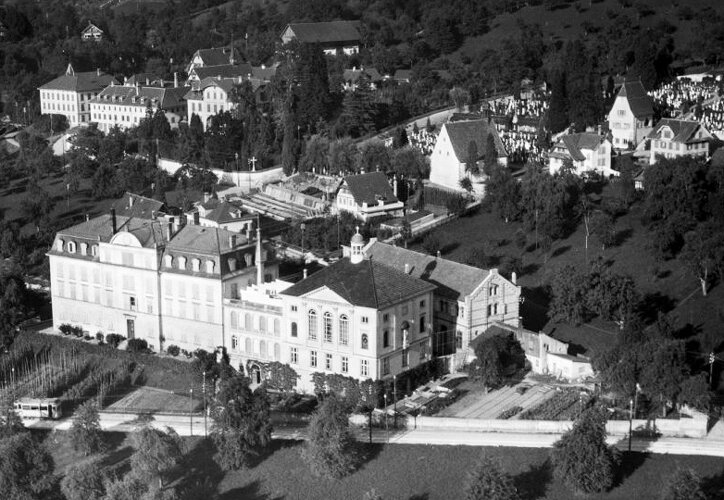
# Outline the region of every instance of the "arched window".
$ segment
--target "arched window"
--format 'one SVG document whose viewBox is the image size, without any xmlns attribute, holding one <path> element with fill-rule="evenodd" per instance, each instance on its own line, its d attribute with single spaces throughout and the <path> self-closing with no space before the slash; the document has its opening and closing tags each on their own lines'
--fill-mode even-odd
<svg viewBox="0 0 724 500">
<path fill-rule="evenodd" d="M 249 313 L 245 313 L 244 320 L 244 329 L 248 331 L 252 331 L 252 321 L 251 314 Z"/>
<path fill-rule="evenodd" d="M 214 273 L 215 263 L 215 262 L 211 260 L 207 260 L 206 263 L 206 273 L 212 274 Z"/>
<path fill-rule="evenodd" d="M 259 331 L 262 333 L 266 333 L 267 327 L 266 319 L 264 316 L 260 316 L 259 319 Z"/>
<path fill-rule="evenodd" d="M 308 315 L 308 336 L 310 340 L 317 340 L 317 331 L 318 327 L 317 320 L 318 322 L 316 310 L 309 310 Z"/>
<path fill-rule="evenodd" d="M 171 268 L 173 264 L 173 256 L 169 255 L 166 255 L 164 258 L 165 265 L 167 268 Z"/>
<path fill-rule="evenodd" d="M 339 319 L 339 343 L 342 345 L 348 345 L 349 337 L 349 321 L 347 315 L 341 315 Z"/>
<path fill-rule="evenodd" d="M 92 245 L 91 248 L 91 254 L 94 258 L 95 257 L 98 255 L 98 245 Z"/>
<path fill-rule="evenodd" d="M 238 329 L 238 315 L 236 311 L 232 311 L 230 317 L 231 327 L 236 329 L 237 327 Z"/>
<path fill-rule="evenodd" d="M 235 271 L 236 269 L 237 260 L 234 258 L 229 258 L 228 261 L 229 270 L 231 271 Z"/>
<path fill-rule="evenodd" d="M 87 253 L 88 248 L 88 244 L 84 242 L 80 244 L 81 254 L 81 255 L 86 256 L 88 252 Z"/>
<path fill-rule="evenodd" d="M 76 251 L 76 243 L 72 241 L 70 241 L 67 246 L 68 252 L 73 253 L 77 252 Z"/>
<path fill-rule="evenodd" d="M 186 261 L 187 261 L 186 257 L 182 257 L 184 256 L 178 258 L 178 269 L 183 270 L 187 269 L 186 268 Z"/>
<path fill-rule="evenodd" d="M 332 323 L 332 314 L 329 312 L 325 312 L 323 317 L 324 331 L 324 341 L 331 343 L 333 338 Z"/>
<path fill-rule="evenodd" d="M 193 259 L 192 260 L 192 270 L 195 272 L 199 272 L 200 270 L 200 266 L 201 262 L 200 259 L 195 258 Z"/>
<path fill-rule="evenodd" d="M 264 358 L 267 357 L 267 348 L 265 340 L 261 340 L 259 344 L 259 349 L 260 357 Z"/>
<path fill-rule="evenodd" d="M 298 335 L 298 327 L 296 322 L 292 322 L 291 325 L 291 337 L 297 337 Z"/>
<path fill-rule="evenodd" d="M 366 334 L 362 334 L 361 339 L 361 345 L 362 349 L 368 349 L 368 335 Z"/>
<path fill-rule="evenodd" d="M 389 347 L 389 332 L 388 330 L 384 330 L 383 333 L 383 347 L 385 348 Z"/>
<path fill-rule="evenodd" d="M 245 340 L 245 352 L 248 354 L 252 354 L 252 343 L 251 339 L 247 337 Z"/>
<path fill-rule="evenodd" d="M 280 333 L 280 322 L 279 318 L 275 318 L 273 322 L 273 332 L 276 336 L 277 335 Z"/>
</svg>

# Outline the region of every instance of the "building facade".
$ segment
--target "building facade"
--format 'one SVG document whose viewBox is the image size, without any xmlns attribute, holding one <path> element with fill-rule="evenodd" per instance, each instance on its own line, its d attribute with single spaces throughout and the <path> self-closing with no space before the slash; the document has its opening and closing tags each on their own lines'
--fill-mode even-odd
<svg viewBox="0 0 724 500">
<path fill-rule="evenodd" d="M 653 108 L 651 100 L 640 81 L 628 81 L 623 83 L 608 115 L 609 128 L 613 138 L 612 145 L 616 150 L 634 149 L 639 143 L 651 130 L 653 126 Z"/>
<path fill-rule="evenodd" d="M 705 126 L 695 121 L 681 120 L 665 118 L 659 121 L 649 135 L 650 143 L 650 164 L 656 163 L 658 156 L 669 159 L 687 156 L 709 158 L 710 142 L 713 138 L 712 134 L 707 130 Z"/>
<path fill-rule="evenodd" d="M 349 56 L 359 53 L 362 38 L 359 31 L 359 21 L 332 21 L 328 22 L 304 23 L 292 23 L 287 25 L 281 35 L 282 44 L 287 44 L 293 41 L 303 43 L 318 44 L 326 55 L 333 56 L 343 54 Z"/>
<path fill-rule="evenodd" d="M 611 157 L 612 147 L 610 142 L 602 135 L 590 133 L 579 133 L 561 136 L 549 155 L 549 170 L 552 175 L 560 170 L 567 159 L 571 161 L 577 175 L 597 173 L 606 177 L 617 176 L 619 173 L 611 168 Z"/>
<path fill-rule="evenodd" d="M 90 103 L 101 91 L 110 85 L 118 83 L 113 76 L 106 74 L 99 70 L 92 72 L 75 72 L 73 68 L 69 63 L 65 74 L 39 87 L 41 110 L 41 114 L 48 115 L 63 115 L 67 118 L 70 128 L 91 123 L 91 114 Z"/>
<path fill-rule="evenodd" d="M 337 191 L 335 205 L 337 212 L 344 211 L 351 213 L 357 218 L 364 221 L 377 217 L 389 215 L 400 216 L 405 204 L 399 201 L 388 181 L 386 173 L 380 172 L 372 172 L 370 173 L 362 174 L 345 177 Z"/>
</svg>

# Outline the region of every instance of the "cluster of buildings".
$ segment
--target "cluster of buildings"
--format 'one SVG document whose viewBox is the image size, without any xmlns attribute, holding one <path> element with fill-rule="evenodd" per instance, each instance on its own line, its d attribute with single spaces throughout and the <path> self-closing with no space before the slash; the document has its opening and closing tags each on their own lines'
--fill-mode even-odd
<svg viewBox="0 0 724 500">
<path fill-rule="evenodd" d="M 173 344 L 187 351 L 224 349 L 234 364 L 243 366 L 255 377 L 260 377 L 265 363 L 276 361 L 290 365 L 300 376 L 298 390 L 311 390 L 314 372 L 339 373 L 362 380 L 389 378 L 436 356 L 448 356 L 452 367 L 462 365 L 469 354 L 468 344 L 496 322 L 519 326 L 520 286 L 493 269 L 483 270 L 375 241 L 365 242 L 359 233 L 353 236 L 344 258 L 294 283 L 279 279 L 279 264 L 272 246 L 255 220 L 219 202 L 209 211 L 201 205 L 189 214 L 176 215 L 161 202 L 128 193 L 114 204 L 110 212 L 58 232 L 49 254 L 54 329 L 65 323 L 80 326 L 87 332 L 118 333 L 129 339 L 142 338 L 155 350 L 163 351 Z"/>
</svg>

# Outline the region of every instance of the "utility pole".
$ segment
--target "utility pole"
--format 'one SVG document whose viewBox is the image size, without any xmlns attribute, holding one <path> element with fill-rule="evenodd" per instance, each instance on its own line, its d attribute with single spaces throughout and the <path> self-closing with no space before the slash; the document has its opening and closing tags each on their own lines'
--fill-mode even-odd
<svg viewBox="0 0 724 500">
<path fill-rule="evenodd" d="M 632 444 L 632 431 L 633 409 L 633 399 L 630 399 L 629 404 L 630 402 L 629 415 L 629 426 L 628 447 L 628 451 L 631 452 Z"/>
<path fill-rule="evenodd" d="M 204 423 L 204 436 L 208 438 L 207 429 L 207 411 L 206 388 L 206 371 L 204 371 L 203 374 L 202 390 L 203 394 L 203 401 Z"/>
<path fill-rule="evenodd" d="M 190 435 L 193 436 L 193 388 L 189 389 L 189 407 L 190 427 Z"/>
</svg>

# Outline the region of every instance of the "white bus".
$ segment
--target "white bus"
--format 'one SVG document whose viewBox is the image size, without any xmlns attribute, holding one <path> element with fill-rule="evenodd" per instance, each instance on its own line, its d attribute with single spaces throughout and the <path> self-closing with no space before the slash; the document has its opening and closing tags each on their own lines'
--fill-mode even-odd
<svg viewBox="0 0 724 500">
<path fill-rule="evenodd" d="M 36 398 L 24 397 L 16 401 L 14 405 L 15 412 L 22 418 L 58 419 L 62 417 L 61 402 L 58 398 Z"/>
</svg>

